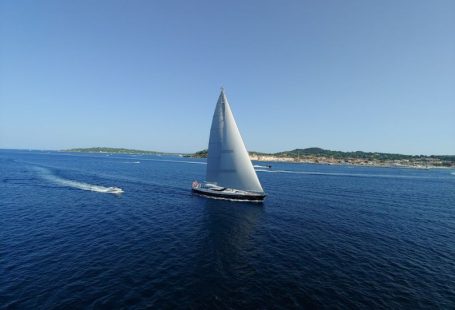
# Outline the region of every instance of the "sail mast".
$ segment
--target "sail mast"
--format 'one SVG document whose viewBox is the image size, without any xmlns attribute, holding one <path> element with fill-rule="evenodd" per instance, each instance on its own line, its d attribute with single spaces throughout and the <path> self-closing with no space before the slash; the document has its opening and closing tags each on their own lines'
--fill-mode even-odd
<svg viewBox="0 0 455 310">
<path fill-rule="evenodd" d="M 208 152 L 206 181 L 221 186 L 235 189 L 258 192 L 264 192 L 252 164 L 240 133 L 237 126 L 223 88 L 222 88 L 213 117 L 210 135 Z"/>
</svg>

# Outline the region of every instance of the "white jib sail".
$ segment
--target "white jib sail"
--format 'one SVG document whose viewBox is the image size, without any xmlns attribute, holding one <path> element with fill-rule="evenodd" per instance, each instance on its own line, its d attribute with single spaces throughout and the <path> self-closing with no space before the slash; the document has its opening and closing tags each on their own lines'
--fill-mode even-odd
<svg viewBox="0 0 455 310">
<path fill-rule="evenodd" d="M 212 122 L 210 134 L 208 153 L 206 182 L 229 188 L 263 193 L 263 189 L 259 181 L 250 159 L 235 121 L 228 102 L 223 90 L 222 90 L 217 103 Z"/>
</svg>

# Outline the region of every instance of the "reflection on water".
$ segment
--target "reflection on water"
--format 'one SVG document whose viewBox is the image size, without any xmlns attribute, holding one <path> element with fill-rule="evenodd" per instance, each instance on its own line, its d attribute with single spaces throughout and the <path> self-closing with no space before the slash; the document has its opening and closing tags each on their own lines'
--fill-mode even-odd
<svg viewBox="0 0 455 310">
<path fill-rule="evenodd" d="M 205 204 L 206 226 L 208 234 L 208 238 L 212 244 L 213 250 L 223 258 L 224 251 L 231 255 L 245 251 L 245 247 L 254 241 L 254 234 L 257 223 L 261 219 L 264 214 L 264 206 L 251 203 L 243 202 L 222 201 L 207 199 Z"/>
<path fill-rule="evenodd" d="M 255 273 L 254 260 L 258 257 L 256 241 L 258 237 L 258 229 L 265 217 L 265 211 L 263 205 L 244 202 L 240 202 L 206 199 L 204 206 L 204 219 L 200 234 L 204 236 L 199 246 L 195 261 L 194 271 L 195 283 L 194 289 L 200 292 L 192 304 L 198 307 L 221 307 L 230 304 L 233 300 L 226 300 L 221 297 L 226 295 L 225 291 L 231 291 L 233 295 L 241 294 L 237 298 L 242 298 L 241 285 L 252 280 Z"/>
</svg>

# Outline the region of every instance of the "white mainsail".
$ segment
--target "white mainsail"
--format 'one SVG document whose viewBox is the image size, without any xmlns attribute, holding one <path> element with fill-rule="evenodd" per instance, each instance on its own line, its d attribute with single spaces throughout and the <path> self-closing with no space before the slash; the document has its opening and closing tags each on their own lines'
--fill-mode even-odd
<svg viewBox="0 0 455 310">
<path fill-rule="evenodd" d="M 220 186 L 235 189 L 263 193 L 263 189 L 259 181 L 248 154 L 235 121 L 228 102 L 223 90 L 221 91 L 214 114 L 211 127 L 208 152 L 206 181 Z"/>
</svg>

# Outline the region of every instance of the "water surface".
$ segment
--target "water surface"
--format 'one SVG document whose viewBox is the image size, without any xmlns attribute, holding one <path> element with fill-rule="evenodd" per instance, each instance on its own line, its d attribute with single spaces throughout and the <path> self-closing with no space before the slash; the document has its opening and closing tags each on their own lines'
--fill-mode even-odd
<svg viewBox="0 0 455 310">
<path fill-rule="evenodd" d="M 147 308 L 301 308 L 432 307 L 450 308 L 455 306 L 455 171 L 445 169 L 428 170 L 272 163 L 272 170 L 257 168 L 259 177 L 269 196 L 263 204 L 211 200 L 193 195 L 190 190 L 193 179 L 204 180 L 205 160 L 163 156 L 114 155 L 2 150 L 0 156 L 0 304 L 4 308 Z M 119 187 L 125 192 L 120 195 L 109 194 L 109 187 Z"/>
</svg>

